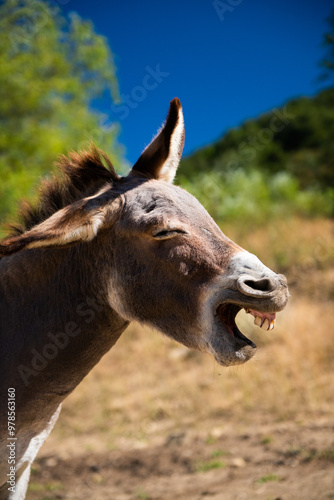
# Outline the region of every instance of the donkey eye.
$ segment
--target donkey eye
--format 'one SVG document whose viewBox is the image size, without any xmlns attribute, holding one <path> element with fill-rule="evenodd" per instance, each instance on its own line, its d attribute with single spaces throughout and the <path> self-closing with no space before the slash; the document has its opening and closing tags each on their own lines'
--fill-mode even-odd
<svg viewBox="0 0 334 500">
<path fill-rule="evenodd" d="M 160 240 L 169 239 L 179 235 L 183 235 L 187 234 L 185 230 L 179 229 L 165 229 L 161 230 L 157 230 L 152 233 L 152 236 L 156 239 Z"/>
</svg>

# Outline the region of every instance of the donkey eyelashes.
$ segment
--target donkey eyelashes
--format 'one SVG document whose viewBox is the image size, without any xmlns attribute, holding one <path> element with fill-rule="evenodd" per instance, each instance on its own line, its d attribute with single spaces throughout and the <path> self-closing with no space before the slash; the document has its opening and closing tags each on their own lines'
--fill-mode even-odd
<svg viewBox="0 0 334 500">
<path fill-rule="evenodd" d="M 152 234 L 153 237 L 158 240 L 162 240 L 169 239 L 175 237 L 179 235 L 185 235 L 189 234 L 186 231 L 179 228 L 172 228 L 170 229 L 156 229 Z"/>
</svg>

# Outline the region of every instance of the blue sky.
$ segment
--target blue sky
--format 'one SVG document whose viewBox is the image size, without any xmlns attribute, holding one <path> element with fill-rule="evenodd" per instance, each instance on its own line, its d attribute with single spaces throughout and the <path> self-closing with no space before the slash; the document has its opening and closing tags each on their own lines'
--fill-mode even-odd
<svg viewBox="0 0 334 500">
<path fill-rule="evenodd" d="M 139 0 L 112 0 L 108 2 L 100 0 L 58 0 L 64 13 L 75 11 L 83 18 L 92 20 L 97 32 L 106 36 L 114 54 L 122 101 L 121 105 L 113 106 L 106 98 L 99 106 L 114 121 L 118 121 L 121 127 L 120 142 L 126 147 L 126 158 L 133 164 L 163 122 L 171 99 L 176 96 L 180 98 L 184 109 L 186 132 L 185 155 L 214 141 L 228 129 L 264 112 L 283 105 L 290 98 L 318 93 L 320 87 L 316 80 L 319 73 L 318 62 L 323 56 L 322 37 L 328 26 L 325 21 L 334 5 L 331 0 L 220 0 L 171 0 L 165 1 Z"/>
</svg>

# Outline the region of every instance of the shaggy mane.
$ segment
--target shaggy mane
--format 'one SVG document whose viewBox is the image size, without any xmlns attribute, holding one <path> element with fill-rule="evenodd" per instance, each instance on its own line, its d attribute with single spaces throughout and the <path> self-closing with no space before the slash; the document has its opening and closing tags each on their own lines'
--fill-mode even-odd
<svg viewBox="0 0 334 500">
<path fill-rule="evenodd" d="M 51 178 L 43 181 L 40 186 L 40 193 L 39 200 L 36 204 L 31 204 L 27 202 L 23 202 L 20 209 L 19 216 L 21 224 L 17 225 L 10 225 L 12 235 L 20 235 L 46 219 L 60 209 L 84 197 L 92 195 L 101 188 L 104 184 L 108 183 L 112 184 L 120 178 L 114 169 L 112 164 L 106 154 L 92 145 L 90 150 L 81 152 L 71 152 L 68 157 L 63 154 L 56 163 L 57 171 Z"/>
</svg>

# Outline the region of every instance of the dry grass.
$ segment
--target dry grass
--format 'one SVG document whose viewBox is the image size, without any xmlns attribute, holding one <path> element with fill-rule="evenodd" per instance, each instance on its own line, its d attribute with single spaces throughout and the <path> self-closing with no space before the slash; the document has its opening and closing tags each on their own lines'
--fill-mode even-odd
<svg viewBox="0 0 334 500">
<path fill-rule="evenodd" d="M 297 276 L 302 273 L 328 269 L 334 265 L 334 221 L 330 219 L 306 219 L 295 217 L 287 219 L 275 219 L 264 227 L 253 229 L 247 227 L 247 232 L 239 231 L 237 227 L 229 226 L 223 227 L 226 234 L 250 251 L 254 253 L 270 267 L 284 271 Z"/>
<path fill-rule="evenodd" d="M 185 430 L 208 436 L 227 424 L 243 428 L 250 424 L 291 419 L 295 421 L 333 416 L 334 387 L 332 382 L 334 359 L 333 304 L 329 301 L 334 285 L 329 277 L 333 260 L 333 222 L 327 221 L 293 221 L 278 228 L 271 228 L 254 233 L 239 243 L 255 252 L 270 266 L 278 260 L 273 254 L 286 251 L 290 260 L 296 259 L 296 267 L 308 259 L 314 259 L 313 266 L 299 282 L 292 287 L 292 296 L 288 307 L 278 315 L 276 329 L 271 333 L 266 333 L 254 326 L 250 316 L 241 312 L 238 318 L 241 328 L 261 347 L 255 359 L 243 366 L 228 369 L 218 366 L 210 356 L 188 350 L 157 333 L 134 324 L 124 333 L 118 342 L 65 402 L 60 419 L 41 454 L 57 449 L 58 454 L 70 456 L 79 441 L 82 451 L 144 446 Z M 325 287 L 315 290 L 312 284 L 316 273 L 316 283 L 327 283 Z M 290 263 L 287 267 L 288 275 L 293 276 L 294 268 Z M 276 231 L 276 237 L 270 234 Z"/>
</svg>

